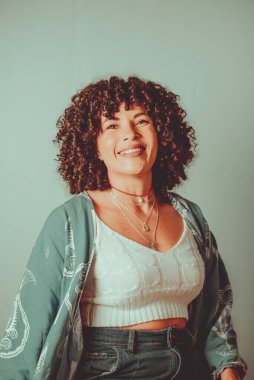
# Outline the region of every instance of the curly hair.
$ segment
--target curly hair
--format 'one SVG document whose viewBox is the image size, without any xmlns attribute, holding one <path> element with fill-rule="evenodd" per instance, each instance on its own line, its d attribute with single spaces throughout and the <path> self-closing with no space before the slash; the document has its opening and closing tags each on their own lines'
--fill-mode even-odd
<svg viewBox="0 0 254 380">
<path fill-rule="evenodd" d="M 186 169 L 196 155 L 196 140 L 194 128 L 185 121 L 186 113 L 178 104 L 179 97 L 159 84 L 151 81 L 146 81 L 132 75 L 125 80 L 114 75 L 107 80 L 102 80 L 91 84 L 77 92 L 71 99 L 72 103 L 59 118 L 56 125 L 59 129 L 53 142 L 60 144 L 60 152 L 55 160 L 59 162 L 58 172 L 69 185 L 71 194 L 77 194 L 85 190 L 105 190 L 110 188 L 106 166 L 98 157 L 96 140 L 100 130 L 100 116 L 112 117 L 119 110 L 119 106 L 124 102 L 126 110 L 133 104 L 143 107 L 148 115 L 152 120 L 158 136 L 158 154 L 152 170 L 154 192 L 159 202 L 169 202 L 168 192 L 187 178 Z"/>
</svg>

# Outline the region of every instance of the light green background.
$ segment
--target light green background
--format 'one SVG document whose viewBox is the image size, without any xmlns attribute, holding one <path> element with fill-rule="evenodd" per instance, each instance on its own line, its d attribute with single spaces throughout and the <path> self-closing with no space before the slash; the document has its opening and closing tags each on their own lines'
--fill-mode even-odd
<svg viewBox="0 0 254 380">
<path fill-rule="evenodd" d="M 69 103 L 71 95 L 91 81 L 114 74 L 125 76 L 133 74 L 159 82 L 181 96 L 181 103 L 188 113 L 188 120 L 195 127 L 199 143 L 199 156 L 189 170 L 189 181 L 174 190 L 188 197 L 200 205 L 217 239 L 220 251 L 228 269 L 234 292 L 233 321 L 237 331 L 240 350 L 250 367 L 248 380 L 254 377 L 253 338 L 253 255 L 253 182 L 253 150 L 254 36 L 254 2 L 249 0 L 125 0 L 43 0 L 0 0 L 1 71 L 0 102 L 1 147 L 0 152 L 1 188 L 0 201 L 1 245 L 0 330 L 3 332 L 20 279 L 36 238 L 49 212 L 70 197 L 67 187 L 57 174 L 55 158 L 56 148 L 51 142 L 56 132 L 55 124 L 58 117 Z"/>
</svg>

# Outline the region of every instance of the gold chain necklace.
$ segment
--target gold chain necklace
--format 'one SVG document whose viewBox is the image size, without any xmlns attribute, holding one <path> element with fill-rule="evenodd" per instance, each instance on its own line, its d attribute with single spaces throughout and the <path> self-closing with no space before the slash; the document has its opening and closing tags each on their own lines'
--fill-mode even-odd
<svg viewBox="0 0 254 380">
<path fill-rule="evenodd" d="M 155 199 L 154 194 L 151 195 L 153 196 L 150 196 L 147 200 L 143 200 L 142 198 L 142 202 L 138 201 L 138 203 L 125 203 L 118 198 L 114 192 L 110 189 L 110 191 L 114 198 L 117 198 L 119 202 L 120 202 L 125 206 L 132 206 L 136 205 L 138 206 L 142 206 L 146 203 L 151 203 L 151 201 Z"/>
<path fill-rule="evenodd" d="M 143 230 L 146 232 L 150 231 L 150 229 L 147 224 L 148 221 L 151 215 L 154 208 L 155 202 L 155 196 L 154 199 L 153 204 L 150 211 L 148 216 L 146 220 L 144 221 L 139 218 L 136 214 L 136 213 L 131 210 L 126 204 L 119 199 L 118 198 L 113 192 L 111 189 L 110 191 L 114 200 L 118 200 L 116 201 L 119 202 L 126 208 L 138 219 L 140 220 L 143 225 Z"/>
<path fill-rule="evenodd" d="M 116 190 L 117 190 L 117 191 L 130 196 L 137 197 L 138 199 L 138 203 L 139 205 L 143 203 L 149 203 L 149 196 L 152 191 L 152 187 L 149 189 L 147 193 L 137 195 L 137 194 L 130 193 L 119 189 L 115 187 L 110 183 L 110 188 L 112 188 Z M 148 194 L 148 201 L 144 201 L 143 197 L 147 196 Z"/>
<path fill-rule="evenodd" d="M 128 216 L 125 212 L 120 205 L 117 198 L 115 198 L 115 203 L 116 203 L 120 210 L 129 222 L 139 235 L 149 243 L 151 248 L 154 249 L 156 249 L 156 244 L 155 244 L 157 228 L 158 227 L 159 215 L 159 209 L 157 201 L 156 204 L 157 218 L 155 227 L 154 236 L 152 241 L 148 239 L 139 231 L 135 225 Z"/>
</svg>

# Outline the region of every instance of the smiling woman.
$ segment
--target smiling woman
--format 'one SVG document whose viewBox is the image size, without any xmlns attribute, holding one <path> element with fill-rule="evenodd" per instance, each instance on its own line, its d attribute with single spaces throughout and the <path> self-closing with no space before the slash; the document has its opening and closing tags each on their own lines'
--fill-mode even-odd
<svg viewBox="0 0 254 380">
<path fill-rule="evenodd" d="M 195 156 L 196 140 L 194 130 L 185 120 L 186 113 L 177 102 L 180 98 L 159 84 L 130 76 L 126 81 L 115 76 L 89 85 L 72 97 L 72 103 L 57 121 L 58 132 L 54 141 L 60 145 L 59 172 L 69 185 L 72 198 L 52 211 L 45 222 L 32 251 L 0 348 L 0 379 L 69 380 L 97 379 L 204 380 L 213 379 L 238 380 L 244 377 L 247 367 L 238 351 L 236 336 L 231 319 L 232 292 L 227 273 L 217 247 L 217 243 L 198 205 L 172 191 L 174 187 L 186 179 L 186 168 Z"/>
</svg>

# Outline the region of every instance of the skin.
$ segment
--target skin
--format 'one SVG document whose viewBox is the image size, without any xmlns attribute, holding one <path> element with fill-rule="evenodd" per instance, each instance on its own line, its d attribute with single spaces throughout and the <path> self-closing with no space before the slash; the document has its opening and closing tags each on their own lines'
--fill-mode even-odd
<svg viewBox="0 0 254 380">
<path fill-rule="evenodd" d="M 150 118 L 142 107 L 134 105 L 131 106 L 130 110 L 125 110 L 124 103 L 120 105 L 119 112 L 115 113 L 113 120 L 101 115 L 101 129 L 97 138 L 97 144 L 98 154 L 105 164 L 107 168 L 109 181 L 111 185 L 123 191 L 133 194 L 143 194 L 148 192 L 152 185 L 152 168 L 157 156 L 158 146 L 157 133 Z M 113 202 L 109 191 L 103 191 L 96 190 L 87 192 L 92 200 L 96 214 L 102 221 L 112 229 L 120 234 L 145 246 L 150 246 L 145 241 L 126 220 L 115 203 Z M 178 212 L 169 204 L 159 204 L 159 221 L 156 236 L 157 250 L 162 254 L 174 246 L 178 241 L 182 235 L 184 226 L 182 218 Z M 184 328 L 186 324 L 186 318 L 167 318 L 169 319 L 156 320 L 129 326 L 122 326 L 121 328 L 128 329 L 151 330 L 164 329 L 169 326 L 174 325 L 180 328 Z M 129 206 L 141 219 L 145 220 L 150 210 L 151 204 L 145 203 L 142 207 L 135 205 Z M 234 369 L 229 368 L 224 370 L 221 376 L 221 380 L 240 380 L 240 378 Z M 144 146 L 145 150 L 139 153 L 123 156 L 118 153 L 134 145 Z M 116 197 L 125 203 L 129 203 L 134 202 L 135 198 L 129 196 L 118 192 Z M 156 220 L 156 213 L 152 212 L 149 222 L 150 226 L 155 226 Z M 152 241 L 154 229 L 152 229 L 152 235 L 150 231 L 145 235 Z M 82 318 L 82 303 L 80 307 Z"/>
<path fill-rule="evenodd" d="M 240 380 L 242 379 L 239 374 L 238 371 L 232 368 L 228 368 L 224 370 L 221 375 L 221 380 Z"/>
</svg>

